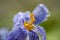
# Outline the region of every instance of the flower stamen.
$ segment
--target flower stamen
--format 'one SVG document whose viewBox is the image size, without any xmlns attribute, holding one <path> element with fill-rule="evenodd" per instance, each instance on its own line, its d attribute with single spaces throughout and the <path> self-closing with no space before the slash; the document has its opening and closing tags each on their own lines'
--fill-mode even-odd
<svg viewBox="0 0 60 40">
<path fill-rule="evenodd" d="M 30 16 L 30 21 L 28 22 L 25 21 L 24 23 L 24 27 L 28 30 L 29 30 L 29 31 L 34 29 L 33 23 L 35 22 L 34 14 L 31 13 Z"/>
</svg>

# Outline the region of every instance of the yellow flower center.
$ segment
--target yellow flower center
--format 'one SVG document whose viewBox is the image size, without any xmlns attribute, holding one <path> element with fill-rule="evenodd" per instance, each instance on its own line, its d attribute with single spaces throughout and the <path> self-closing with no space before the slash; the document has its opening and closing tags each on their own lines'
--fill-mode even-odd
<svg viewBox="0 0 60 40">
<path fill-rule="evenodd" d="M 28 22 L 25 21 L 24 23 L 24 27 L 28 30 L 29 30 L 29 31 L 34 29 L 33 23 L 35 22 L 34 14 L 31 13 L 30 16 L 30 21 Z"/>
</svg>

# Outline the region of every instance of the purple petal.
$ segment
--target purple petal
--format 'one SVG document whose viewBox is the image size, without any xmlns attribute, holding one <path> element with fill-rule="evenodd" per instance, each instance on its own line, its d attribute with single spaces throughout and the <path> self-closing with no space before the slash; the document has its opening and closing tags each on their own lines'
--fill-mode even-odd
<svg viewBox="0 0 60 40">
<path fill-rule="evenodd" d="M 8 34 L 6 38 L 6 40 L 25 40 L 27 36 L 27 32 L 24 30 L 20 28 L 13 30 L 10 32 Z"/>
<path fill-rule="evenodd" d="M 36 20 L 34 24 L 38 24 L 46 20 L 47 18 L 48 16 L 49 18 L 49 14 L 50 15 L 48 10 L 43 4 L 39 4 L 33 11 L 32 13 L 36 16 L 35 17 Z"/>
<path fill-rule="evenodd" d="M 37 34 L 38 33 L 36 33 L 32 31 L 30 31 L 29 34 L 29 40 L 39 40 L 39 38 Z"/>
<path fill-rule="evenodd" d="M 46 33 L 43 27 L 39 26 L 36 26 L 38 31 L 42 36 L 42 40 L 46 40 Z"/>
</svg>

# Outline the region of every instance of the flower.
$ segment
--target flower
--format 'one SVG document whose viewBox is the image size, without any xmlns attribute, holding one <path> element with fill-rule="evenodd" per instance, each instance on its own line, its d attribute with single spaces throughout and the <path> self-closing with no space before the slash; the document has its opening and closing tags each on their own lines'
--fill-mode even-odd
<svg viewBox="0 0 60 40">
<path fill-rule="evenodd" d="M 31 14 L 29 11 L 25 12 L 20 12 L 14 16 L 13 20 L 14 24 L 14 26 L 12 30 L 7 34 L 6 39 L 7 40 L 27 40 L 25 39 L 32 40 L 39 40 L 39 38 L 38 34 L 40 34 L 42 36 L 42 40 L 46 40 L 46 33 L 43 27 L 39 26 L 38 25 L 38 24 L 43 22 L 46 21 L 46 20 L 49 16 L 50 15 L 48 10 L 47 9 L 43 4 L 39 4 L 33 11 Z"/>
</svg>

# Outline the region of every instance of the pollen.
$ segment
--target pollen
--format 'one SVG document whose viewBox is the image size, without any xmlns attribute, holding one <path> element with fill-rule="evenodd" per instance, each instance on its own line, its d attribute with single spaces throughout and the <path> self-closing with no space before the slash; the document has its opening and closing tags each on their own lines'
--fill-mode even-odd
<svg viewBox="0 0 60 40">
<path fill-rule="evenodd" d="M 29 31 L 34 29 L 33 23 L 35 22 L 34 14 L 31 13 L 30 16 L 30 21 L 29 22 L 25 21 L 24 23 L 24 27 L 28 30 L 29 30 Z"/>
</svg>

